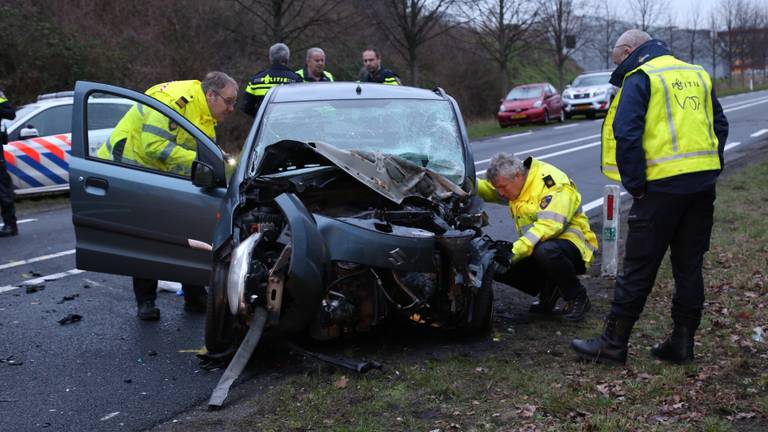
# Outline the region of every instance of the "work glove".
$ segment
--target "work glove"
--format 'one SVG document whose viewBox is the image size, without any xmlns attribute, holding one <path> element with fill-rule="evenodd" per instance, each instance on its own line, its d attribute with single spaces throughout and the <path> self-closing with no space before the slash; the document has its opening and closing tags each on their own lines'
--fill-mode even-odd
<svg viewBox="0 0 768 432">
<path fill-rule="evenodd" d="M 493 260 L 496 262 L 499 272 L 504 273 L 511 268 L 514 255 L 512 251 L 512 243 L 507 241 L 495 241 L 493 246 L 494 250 L 494 256 Z"/>
</svg>

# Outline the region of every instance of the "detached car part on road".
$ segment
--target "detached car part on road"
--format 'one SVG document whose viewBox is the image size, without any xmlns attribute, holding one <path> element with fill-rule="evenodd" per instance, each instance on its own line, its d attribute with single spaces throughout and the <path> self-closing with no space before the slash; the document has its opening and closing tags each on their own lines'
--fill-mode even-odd
<svg viewBox="0 0 768 432">
<path fill-rule="evenodd" d="M 73 216 L 77 241 L 77 267 L 82 269 L 210 286 L 205 339 L 209 352 L 224 352 L 239 344 L 258 310 L 267 311 L 266 332 L 284 336 L 305 332 L 319 341 L 367 331 L 386 319 L 398 319 L 464 333 L 488 330 L 492 317 L 493 243 L 480 233 L 483 222 L 482 202 L 475 194 L 475 169 L 464 124 L 456 102 L 442 91 L 357 83 L 301 84 L 274 87 L 265 98 L 245 143 L 239 165 L 229 181 L 225 179 L 224 154 L 210 139 L 170 108 L 143 94 L 107 85 L 79 81 L 75 95 L 71 189 Z M 197 157 L 190 177 L 99 159 L 84 132 L 88 121 L 87 99 L 103 94 L 124 98 L 159 112 L 197 139 Z"/>
</svg>

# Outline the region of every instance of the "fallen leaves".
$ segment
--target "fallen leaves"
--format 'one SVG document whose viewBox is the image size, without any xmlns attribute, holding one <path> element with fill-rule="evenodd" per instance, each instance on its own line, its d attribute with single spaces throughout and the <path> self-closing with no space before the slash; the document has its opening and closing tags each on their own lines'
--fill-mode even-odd
<svg viewBox="0 0 768 432">
<path fill-rule="evenodd" d="M 349 381 L 347 377 L 342 375 L 339 379 L 334 382 L 334 387 L 338 389 L 343 389 L 347 387 Z"/>
</svg>

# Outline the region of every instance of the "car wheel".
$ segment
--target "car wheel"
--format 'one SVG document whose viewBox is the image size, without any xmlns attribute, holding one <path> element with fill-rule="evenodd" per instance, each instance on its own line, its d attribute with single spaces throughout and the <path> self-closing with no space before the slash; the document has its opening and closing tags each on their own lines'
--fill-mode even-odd
<svg viewBox="0 0 768 432">
<path fill-rule="evenodd" d="M 566 118 L 565 111 L 561 109 L 560 114 L 558 119 L 559 123 L 563 123 L 564 122 Z"/>
<path fill-rule="evenodd" d="M 587 119 L 594 119 L 595 117 L 595 113 L 590 113 L 586 114 Z"/>
<path fill-rule="evenodd" d="M 205 345 L 209 353 L 218 353 L 226 351 L 229 347 L 236 343 L 237 337 L 234 327 L 235 317 L 230 313 L 226 293 L 226 285 L 229 266 L 224 263 L 215 263 L 213 269 L 206 313 L 205 334 Z"/>
<path fill-rule="evenodd" d="M 481 286 L 473 296 L 471 308 L 471 320 L 467 322 L 465 326 L 457 329 L 452 332 L 455 336 L 477 336 L 486 334 L 492 329 L 493 315 L 493 287 L 495 268 L 495 263 L 491 265 L 484 274 Z"/>
<path fill-rule="evenodd" d="M 547 110 L 545 110 L 544 113 L 543 125 L 544 123 L 545 125 L 550 123 L 550 119 L 549 114 Z"/>
<path fill-rule="evenodd" d="M 565 119 L 571 119 L 572 117 L 572 115 L 567 113 L 565 115 Z"/>
</svg>

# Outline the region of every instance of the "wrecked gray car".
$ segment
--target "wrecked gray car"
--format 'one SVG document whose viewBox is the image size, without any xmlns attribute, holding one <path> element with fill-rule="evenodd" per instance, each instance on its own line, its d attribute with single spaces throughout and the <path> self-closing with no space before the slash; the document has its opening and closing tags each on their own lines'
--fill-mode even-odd
<svg viewBox="0 0 768 432">
<path fill-rule="evenodd" d="M 246 336 L 259 314 L 258 326 L 277 336 L 305 334 L 320 341 L 368 331 L 386 320 L 401 320 L 460 333 L 481 332 L 490 326 L 492 310 L 492 243 L 482 235 L 482 202 L 475 194 L 475 170 L 464 125 L 456 102 L 442 91 L 359 83 L 301 84 L 272 88 L 260 108 L 233 174 L 227 180 L 224 152 L 208 137 L 169 106 L 143 94 L 105 84 L 77 82 L 74 100 L 71 175 L 71 199 L 77 246 L 77 267 L 81 269 L 210 286 L 205 339 L 209 353 L 232 352 Z M 188 176 L 103 158 L 93 151 L 104 143 L 89 143 L 88 126 L 100 120 L 87 108 L 89 99 L 101 97 L 123 98 L 167 117 L 169 124 L 195 138 L 197 157 Z"/>
<path fill-rule="evenodd" d="M 457 106 L 444 92 L 398 87 L 345 84 L 327 85 L 317 92 L 308 92 L 306 86 L 278 87 L 270 94 L 253 137 L 246 174 L 237 187 L 239 198 L 232 212 L 232 232 L 214 251 L 214 263 L 205 340 L 209 352 L 223 351 L 239 341 L 258 307 L 267 310 L 266 327 L 287 335 L 306 331 L 313 339 L 324 340 L 367 331 L 388 319 L 398 319 L 466 334 L 486 330 L 491 323 L 493 270 L 491 242 L 479 231 L 483 222 L 482 201 L 474 195 L 474 165 Z"/>
</svg>

